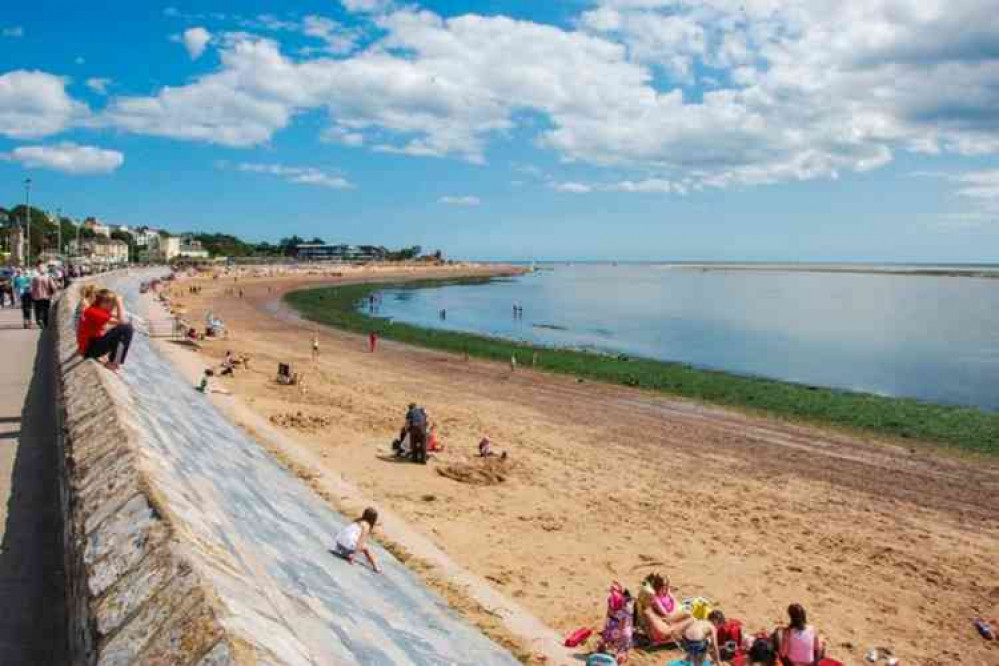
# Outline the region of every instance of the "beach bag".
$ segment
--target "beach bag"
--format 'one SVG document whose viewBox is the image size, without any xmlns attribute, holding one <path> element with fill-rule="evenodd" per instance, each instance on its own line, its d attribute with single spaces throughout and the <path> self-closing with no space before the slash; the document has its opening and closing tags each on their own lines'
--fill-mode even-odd
<svg viewBox="0 0 999 666">
<path fill-rule="evenodd" d="M 699 597 L 685 599 L 682 603 L 682 607 L 696 619 L 705 621 L 713 609 L 711 602 L 705 598 Z"/>
<path fill-rule="evenodd" d="M 592 629 L 584 627 L 575 631 L 566 638 L 564 642 L 564 647 L 574 648 L 586 642 L 593 633 Z"/>
</svg>

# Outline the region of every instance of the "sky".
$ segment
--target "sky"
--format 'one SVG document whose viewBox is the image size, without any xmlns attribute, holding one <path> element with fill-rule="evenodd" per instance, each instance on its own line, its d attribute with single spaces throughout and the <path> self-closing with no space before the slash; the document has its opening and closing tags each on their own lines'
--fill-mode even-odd
<svg viewBox="0 0 999 666">
<path fill-rule="evenodd" d="M 999 15 L 992 0 L 549 0 L 298 0 L 293 3 L 224 0 L 75 3 L 40 1 L 5 4 L 0 13 L 0 206 L 21 203 L 30 177 L 32 204 L 78 218 L 94 216 L 108 223 L 228 233 L 259 242 L 296 234 L 336 242 L 441 248 L 448 256 L 478 259 L 548 259 L 995 262 L 999 243 Z"/>
</svg>

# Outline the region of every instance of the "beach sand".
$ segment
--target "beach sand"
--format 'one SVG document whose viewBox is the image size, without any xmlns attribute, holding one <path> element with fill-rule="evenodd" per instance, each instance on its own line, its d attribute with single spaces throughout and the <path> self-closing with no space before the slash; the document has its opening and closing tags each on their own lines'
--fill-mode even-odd
<svg viewBox="0 0 999 666">
<path fill-rule="evenodd" d="M 999 643 L 979 639 L 971 618 L 999 616 L 999 464 L 939 454 L 928 447 L 890 445 L 840 433 L 789 424 L 628 389 L 533 372 L 382 341 L 376 354 L 368 353 L 364 338 L 297 321 L 275 304 L 283 292 L 318 282 L 318 276 L 199 280 L 204 292 L 190 296 L 183 281 L 172 290 L 192 321 L 203 321 L 206 309 L 224 318 L 233 339 L 206 343 L 200 352 L 187 352 L 202 366 L 218 363 L 227 349 L 252 355 L 251 369 L 218 381 L 243 404 L 284 433 L 331 474 L 339 475 L 430 539 L 462 567 L 477 574 L 560 633 L 601 626 L 608 585 L 616 579 L 636 593 L 642 576 L 656 570 L 669 575 L 679 596 L 706 596 L 753 631 L 777 625 L 790 602 L 801 602 L 828 641 L 831 655 L 848 664 L 860 663 L 870 647 L 889 646 L 905 665 L 999 664 Z M 393 462 L 388 455 L 409 401 L 425 405 L 447 449 L 426 467 Z M 484 435 L 511 458 L 484 471 L 473 453 Z M 288 362 L 305 375 L 305 390 L 274 383 L 277 362 Z M 458 592 L 447 597 L 479 624 L 495 624 L 481 608 L 461 604 Z M 634 653 L 630 664 L 660 664 L 676 652 Z M 319 330 L 320 362 L 311 362 L 312 334 Z M 331 495 L 330 501 L 352 511 L 360 508 Z M 244 290 L 244 299 L 224 293 L 233 286 Z"/>
</svg>

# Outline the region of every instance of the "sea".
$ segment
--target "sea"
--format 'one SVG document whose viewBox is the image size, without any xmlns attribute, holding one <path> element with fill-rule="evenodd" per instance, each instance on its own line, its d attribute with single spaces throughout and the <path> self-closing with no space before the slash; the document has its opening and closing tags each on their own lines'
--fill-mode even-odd
<svg viewBox="0 0 999 666">
<path fill-rule="evenodd" d="M 427 327 L 486 334 L 546 346 L 643 357 L 792 382 L 999 411 L 999 266 L 965 266 L 833 265 L 556 263 L 537 264 L 533 272 L 484 284 L 454 285 L 416 289 L 385 289 L 376 315 Z"/>
</svg>

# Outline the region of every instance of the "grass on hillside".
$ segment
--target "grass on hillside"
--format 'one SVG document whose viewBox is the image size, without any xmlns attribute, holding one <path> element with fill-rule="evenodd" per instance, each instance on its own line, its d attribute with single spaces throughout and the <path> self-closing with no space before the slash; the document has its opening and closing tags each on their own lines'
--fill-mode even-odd
<svg viewBox="0 0 999 666">
<path fill-rule="evenodd" d="M 488 282 L 490 278 L 427 280 L 385 284 L 362 284 L 304 290 L 287 294 L 284 299 L 306 319 L 357 333 L 375 332 L 381 337 L 415 345 L 502 362 L 516 356 L 519 365 L 530 367 L 534 353 L 538 353 L 537 369 L 650 390 L 724 406 L 745 408 L 782 418 L 860 430 L 892 438 L 934 443 L 974 453 L 999 455 L 999 413 L 816 387 L 695 368 L 683 364 L 530 345 L 481 335 L 431 329 L 369 316 L 357 307 L 372 293 L 386 289 L 408 289 Z"/>
</svg>

